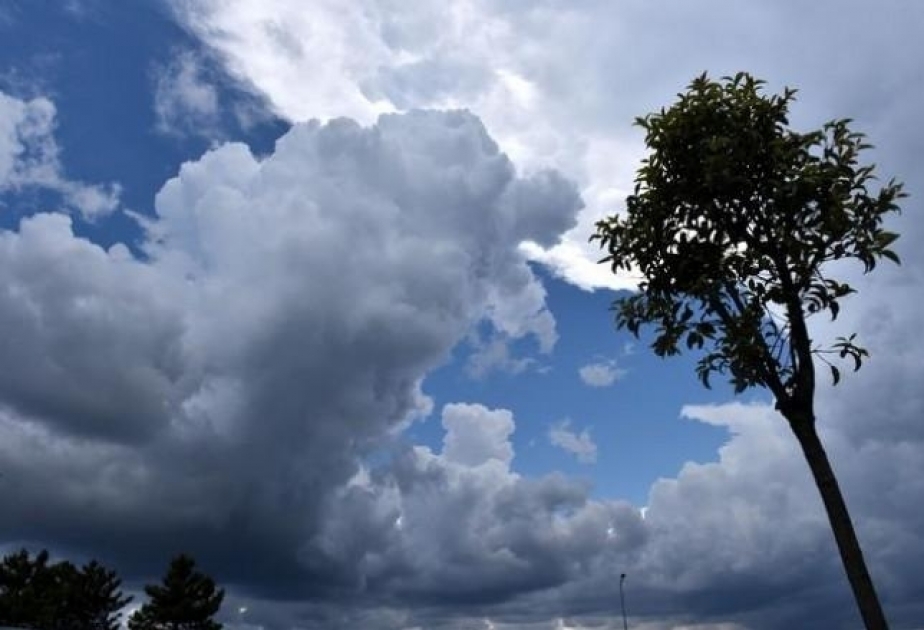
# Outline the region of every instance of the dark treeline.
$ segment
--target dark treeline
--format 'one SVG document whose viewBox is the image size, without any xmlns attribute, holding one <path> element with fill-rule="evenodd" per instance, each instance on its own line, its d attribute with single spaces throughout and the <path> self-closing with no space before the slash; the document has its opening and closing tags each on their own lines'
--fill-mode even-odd
<svg viewBox="0 0 924 630">
<path fill-rule="evenodd" d="M 50 562 L 48 552 L 44 550 L 34 555 L 25 550 L 5 556 L 0 563 L 0 625 L 40 630 L 118 630 L 122 611 L 134 598 L 122 592 L 121 580 L 114 571 L 93 560 L 79 567 L 68 561 Z M 129 630 L 221 630 L 222 625 L 213 619 L 220 609 L 224 594 L 210 577 L 196 570 L 195 562 L 189 555 L 181 554 L 172 560 L 161 583 L 143 587 L 148 600 L 128 618 Z"/>
</svg>

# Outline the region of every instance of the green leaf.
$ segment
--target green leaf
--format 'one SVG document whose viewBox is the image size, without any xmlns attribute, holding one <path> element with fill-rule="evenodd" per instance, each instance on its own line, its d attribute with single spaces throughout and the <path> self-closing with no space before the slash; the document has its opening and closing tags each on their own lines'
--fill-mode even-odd
<svg viewBox="0 0 924 630">
<path fill-rule="evenodd" d="M 897 233 L 885 231 L 881 231 L 876 237 L 877 244 L 879 247 L 886 248 L 898 239 L 900 237 Z"/>
<path fill-rule="evenodd" d="M 687 336 L 686 343 L 688 349 L 693 349 L 694 346 L 701 348 L 704 342 L 702 336 L 698 333 L 694 331 L 690 331 Z"/>
<path fill-rule="evenodd" d="M 881 250 L 881 256 L 887 258 L 895 263 L 900 265 L 901 261 L 899 257 L 896 253 L 891 250 Z"/>
</svg>

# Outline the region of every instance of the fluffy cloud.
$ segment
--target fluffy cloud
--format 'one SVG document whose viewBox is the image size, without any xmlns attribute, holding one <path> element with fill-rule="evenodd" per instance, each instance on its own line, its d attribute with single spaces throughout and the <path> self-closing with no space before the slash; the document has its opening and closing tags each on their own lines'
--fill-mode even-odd
<svg viewBox="0 0 924 630">
<path fill-rule="evenodd" d="M 444 438 L 442 455 L 448 461 L 469 466 L 475 466 L 494 459 L 506 466 L 510 466 L 513 456 L 513 450 L 508 438 L 514 431 L 514 423 L 512 415 L 508 410 L 491 411 L 480 405 L 455 404 L 446 406 L 443 410 L 442 421 L 446 434 Z"/>
<path fill-rule="evenodd" d="M 176 385 L 182 374 L 180 302 L 187 292 L 181 281 L 171 281 L 151 267 L 133 259 L 123 245 L 106 251 L 84 240 L 74 238 L 70 218 L 62 214 L 42 214 L 22 221 L 19 232 L 0 232 L 0 280 L 5 289 L 0 295 L 0 324 L 11 333 L 0 338 L 3 368 L 0 372 L 0 397 L 5 405 L 67 433 L 132 443 L 157 434 L 168 422 L 178 403 Z"/>
<path fill-rule="evenodd" d="M 507 600 L 535 591 L 557 587 L 587 573 L 596 573 L 605 562 L 641 544 L 644 534 L 639 511 L 622 502 L 590 501 L 587 486 L 556 475 L 535 479 L 524 478 L 512 471 L 513 450 L 509 437 L 516 426 L 510 411 L 468 404 L 455 404 L 444 407 L 441 418 L 446 431 L 442 451 L 436 453 L 425 447 L 412 447 L 389 468 L 355 480 L 334 503 L 324 536 L 325 547 L 332 555 L 353 554 L 349 565 L 356 572 L 355 581 L 365 585 L 371 598 L 383 591 L 402 595 L 403 599 L 452 609 L 449 604 L 484 607 L 502 615 Z"/>
<path fill-rule="evenodd" d="M 560 448 L 573 455 L 582 463 L 595 463 L 597 458 L 597 447 L 586 428 L 578 434 L 570 429 L 571 422 L 566 420 L 550 427 L 548 435 L 551 444 Z"/>
<path fill-rule="evenodd" d="M 8 332 L 0 342 L 0 458 L 4 463 L 0 501 L 9 506 L 0 529 L 3 540 L 44 540 L 121 557 L 126 564 L 151 570 L 150 559 L 170 554 L 180 539 L 227 581 L 279 597 L 326 582 L 332 561 L 317 549 L 328 499 L 356 472 L 357 459 L 382 445 L 395 427 L 430 408 L 419 384 L 479 322 L 511 340 L 534 336 L 546 351 L 555 340 L 554 320 L 544 306 L 544 293 L 516 245 L 525 238 L 549 241 L 572 224 L 580 201 L 572 185 L 549 173 L 521 179 L 475 118 L 465 113 L 417 113 L 383 118 L 369 129 L 348 120 L 297 125 L 278 141 L 274 154 L 257 160 L 244 145 L 227 144 L 182 167 L 156 197 L 157 216 L 144 224 L 143 259 L 119 244 L 107 250 L 76 236 L 65 214 L 41 214 L 23 220 L 18 231 L 0 232 L 0 321 Z M 469 461 L 485 445 L 465 440 L 464 407 L 447 410 L 447 456 Z M 501 417 L 494 440 L 508 436 Z M 135 548 L 139 535 L 151 544 Z M 545 205 L 532 202 L 547 193 Z"/>
<path fill-rule="evenodd" d="M 611 360 L 591 363 L 583 366 L 578 370 L 581 380 L 587 385 L 593 387 L 608 387 L 625 376 L 626 370 L 618 367 L 615 361 Z"/>
<path fill-rule="evenodd" d="M 53 103 L 46 98 L 40 97 L 24 101 L 0 92 L 0 194 L 15 192 L 30 188 L 42 189 L 58 193 L 66 205 L 77 210 L 86 218 L 91 219 L 111 212 L 118 207 L 120 188 L 116 185 L 91 185 L 68 179 L 63 172 L 59 157 L 60 150 L 54 138 L 56 111 Z"/>
<path fill-rule="evenodd" d="M 271 122 L 271 116 L 262 95 L 253 93 L 249 85 L 236 81 L 225 73 L 211 54 L 198 49 L 177 48 L 165 63 L 155 64 L 151 69 L 155 126 L 158 131 L 180 141 L 185 137 L 199 137 L 208 140 L 214 145 L 238 136 L 243 131 L 251 130 L 262 124 Z"/>
<path fill-rule="evenodd" d="M 587 242 L 596 220 L 618 209 L 633 184 L 633 172 L 642 154 L 641 136 L 630 129 L 633 118 L 667 104 L 681 87 L 705 69 L 716 75 L 752 70 L 777 86 L 784 83 L 804 88 L 807 95 L 824 84 L 825 95 L 815 94 L 813 111 L 795 116 L 796 121 L 868 113 L 873 93 L 888 93 L 914 83 L 917 72 L 916 57 L 893 45 L 895 40 L 912 41 L 923 8 L 898 2 L 873 6 L 866 3 L 820 2 L 808 8 L 791 0 L 758 11 L 746 5 L 723 1 L 705 11 L 674 0 L 655 12 L 642 0 L 616 4 L 591 0 L 578 2 L 542 1 L 527 6 L 505 0 L 466 0 L 438 6 L 427 3 L 368 0 L 351 3 L 349 11 L 333 0 L 314 2 L 310 14 L 289 0 L 256 3 L 245 0 L 171 0 L 179 19 L 224 59 L 227 68 L 266 95 L 281 115 L 293 120 L 344 115 L 371 121 L 379 112 L 424 107 L 467 107 L 479 115 L 507 153 L 524 168 L 551 164 L 579 182 L 587 205 L 576 227 L 558 244 L 525 246 L 530 256 L 582 288 L 631 288 L 637 280 L 614 276 L 597 264 L 599 250 Z M 816 35 L 822 27 L 828 35 L 823 44 Z M 829 29 L 833 13 L 840 27 Z M 891 99 L 893 108 L 900 108 L 902 99 Z"/>
<path fill-rule="evenodd" d="M 733 435 L 714 464 L 687 464 L 676 479 L 658 481 L 652 488 L 645 520 L 650 542 L 630 572 L 641 593 L 642 606 L 666 612 L 697 609 L 699 619 L 734 620 L 749 628 L 777 628 L 807 625 L 814 619 L 825 619 L 826 628 L 854 628 L 858 621 L 821 502 L 796 443 L 784 421 L 769 406 L 732 404 L 715 407 L 686 407 L 686 417 L 728 428 Z M 886 443 L 858 448 L 848 445 L 837 418 L 825 417 L 820 428 L 851 508 L 856 525 L 887 610 L 898 627 L 906 627 L 920 615 L 920 605 L 907 595 L 920 586 L 920 578 L 912 573 L 921 560 L 920 541 L 921 514 L 912 514 L 906 502 L 918 489 L 898 479 L 909 470 L 921 470 L 921 433 L 912 443 Z M 671 607 L 665 608 L 664 592 L 671 593 Z"/>
<path fill-rule="evenodd" d="M 208 80 L 203 58 L 190 51 L 184 51 L 177 54 L 170 63 L 157 69 L 155 73 L 154 106 L 158 130 L 167 133 L 177 133 L 202 128 L 213 128 L 219 124 L 219 104 L 218 89 Z"/>
<path fill-rule="evenodd" d="M 512 13 L 500 3 L 471 0 L 441 6 L 373 0 L 355 3 L 345 12 L 340 3 L 325 0 L 314 4 L 309 18 L 298 5 L 283 0 L 258 4 L 245 1 L 193 3 L 177 0 L 172 2 L 179 19 L 220 56 L 231 73 L 259 89 L 282 116 L 294 121 L 345 115 L 368 122 L 381 112 L 426 107 L 471 109 L 485 121 L 489 130 L 515 162 L 528 172 L 551 165 L 579 181 L 588 207 L 580 214 L 578 223 L 561 242 L 524 242 L 524 251 L 583 288 L 634 286 L 634 280 L 617 278 L 593 262 L 600 256 L 587 239 L 594 222 L 613 209 L 629 178 L 625 156 L 638 154 L 636 146 L 629 152 L 581 125 L 581 112 L 562 111 L 562 96 L 578 88 L 572 81 L 586 76 L 558 63 L 549 64 L 554 48 L 579 50 L 580 31 L 595 26 L 569 9 L 552 4 L 521 14 Z M 535 47 L 535 37 L 555 39 L 556 43 L 546 50 Z M 565 37 L 559 27 L 565 24 L 577 34 Z M 588 100 L 597 96 L 582 89 Z"/>
</svg>

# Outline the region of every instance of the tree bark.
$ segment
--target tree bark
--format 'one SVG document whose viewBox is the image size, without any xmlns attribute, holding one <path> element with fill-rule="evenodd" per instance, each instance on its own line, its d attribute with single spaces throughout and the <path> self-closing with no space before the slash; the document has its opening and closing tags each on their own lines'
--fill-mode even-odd
<svg viewBox="0 0 924 630">
<path fill-rule="evenodd" d="M 827 514 L 854 597 L 867 630 L 888 630 L 888 625 L 870 575 L 844 499 L 823 446 L 816 431 L 814 418 L 810 415 L 806 417 L 788 417 L 789 423 L 798 440 L 822 498 Z"/>
</svg>

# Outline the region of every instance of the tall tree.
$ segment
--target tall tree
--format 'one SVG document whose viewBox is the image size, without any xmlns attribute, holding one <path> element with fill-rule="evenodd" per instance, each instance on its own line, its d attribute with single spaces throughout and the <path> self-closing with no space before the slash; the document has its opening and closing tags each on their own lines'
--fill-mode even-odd
<svg viewBox="0 0 924 630">
<path fill-rule="evenodd" d="M 36 627 L 48 604 L 49 593 L 52 589 L 52 578 L 48 563 L 49 555 L 44 549 L 33 557 L 24 549 L 19 552 L 7 555 L 0 562 L 0 624 L 13 626 Z"/>
<path fill-rule="evenodd" d="M 150 600 L 129 619 L 128 630 L 221 630 L 223 625 L 213 620 L 213 616 L 219 612 L 224 596 L 224 589 L 218 589 L 211 578 L 195 569 L 195 562 L 189 555 L 181 554 L 173 559 L 163 580 L 161 585 L 149 585 L 144 588 Z"/>
<path fill-rule="evenodd" d="M 61 614 L 61 620 L 52 627 L 62 630 L 117 630 L 120 626 L 120 610 L 132 600 L 132 596 L 124 596 L 121 591 L 121 581 L 114 571 L 107 569 L 94 559 L 78 570 L 69 563 L 60 563 L 56 568 L 62 575 L 61 581 L 67 586 L 63 589 L 62 604 L 65 614 Z"/>
<path fill-rule="evenodd" d="M 33 557 L 25 550 L 6 556 L 0 564 L 0 624 L 47 630 L 116 630 L 119 626 L 119 611 L 133 598 L 124 596 L 120 589 L 120 581 L 114 572 L 93 561 L 79 569 L 67 560 L 50 564 L 48 552 L 43 550 Z"/>
<path fill-rule="evenodd" d="M 683 348 L 705 350 L 696 371 L 707 388 L 711 374 L 727 374 L 737 393 L 754 386 L 767 387 L 801 447 L 822 498 L 849 582 L 867 629 L 883 630 L 887 624 L 841 491 L 815 427 L 816 366 L 828 366 L 835 385 L 841 380 L 838 359 L 850 359 L 857 370 L 868 353 L 850 336 L 819 345 L 809 333 L 809 318 L 824 311 L 836 319 L 841 299 L 856 291 L 834 275 L 845 268 L 834 261 L 855 260 L 869 273 L 882 258 L 899 261 L 890 247 L 899 236 L 882 228 L 885 215 L 899 210 L 896 202 L 904 196 L 901 184 L 892 180 L 874 190 L 874 166 L 859 164 L 860 153 L 868 147 L 862 134 L 850 130 L 850 120 L 834 120 L 813 131 L 799 133 L 789 127 L 788 112 L 796 91 L 786 88 L 781 95 L 764 95 L 762 82 L 745 73 L 715 81 L 700 75 L 671 107 L 638 119 L 650 151 L 638 172 L 634 193 L 627 198 L 625 213 L 599 222 L 593 239 L 598 240 L 613 271 L 641 274 L 640 290 L 614 303 L 616 325 L 638 336 L 643 327 L 654 328 L 652 348 L 659 357 L 679 354 Z"/>
</svg>

